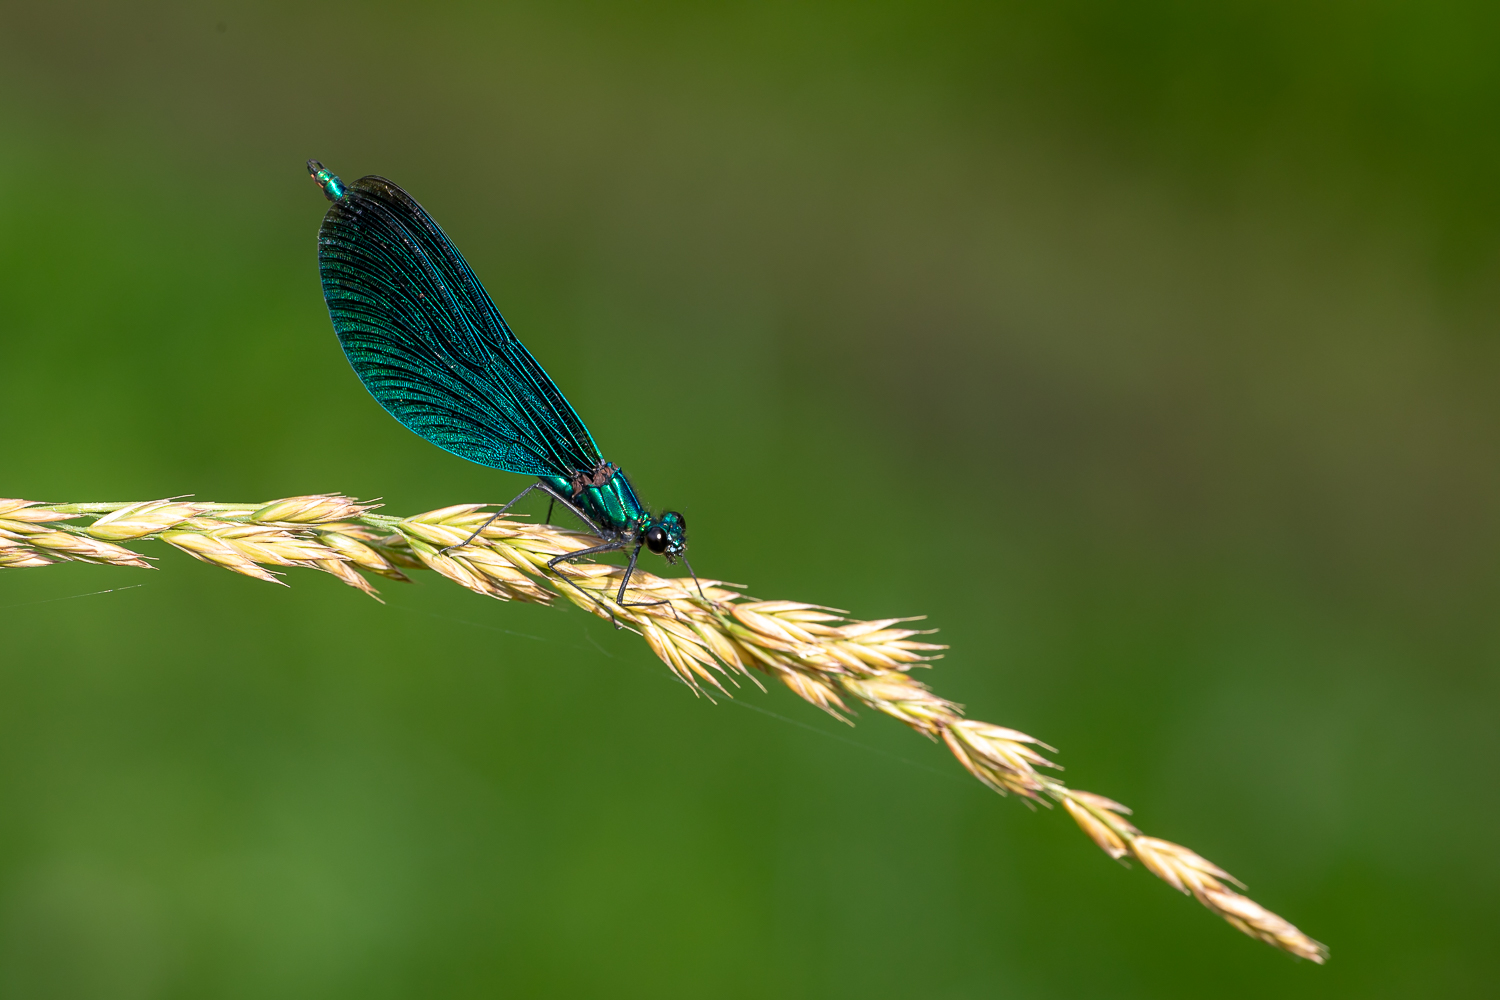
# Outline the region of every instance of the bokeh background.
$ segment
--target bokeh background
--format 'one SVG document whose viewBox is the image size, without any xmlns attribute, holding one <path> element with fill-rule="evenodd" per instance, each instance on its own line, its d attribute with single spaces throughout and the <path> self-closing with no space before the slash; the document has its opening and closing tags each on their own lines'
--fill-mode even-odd
<svg viewBox="0 0 1500 1000">
<path fill-rule="evenodd" d="M 375 601 L 309 572 L 273 588 L 161 550 L 160 573 L 69 565 L 0 577 L 0 992 L 9 997 L 1466 997 L 1489 993 L 1497 977 L 1500 654 L 1500 14 L 1491 3 L 1063 2 L 1055 3 L 4 4 L 0 9 L 0 494 L 47 500 L 260 499 L 329 489 L 384 499 L 395 513 L 512 496 L 526 481 L 458 461 L 403 430 L 366 397 L 336 347 L 317 283 L 314 236 L 326 205 L 302 168 L 311 155 L 347 178 L 381 172 L 410 189 L 449 231 L 524 339 L 651 503 L 686 511 L 699 571 L 870 617 L 924 614 L 953 648 L 930 680 L 977 717 L 1037 734 L 1059 748 L 1069 781 L 1129 803 L 1148 832 L 1190 845 L 1247 881 L 1254 897 L 1333 947 L 1328 967 L 1298 963 L 1242 936 L 1146 874 L 1112 864 L 1058 812 L 1034 814 L 969 782 L 941 749 L 867 711 L 849 731 L 778 690 L 715 707 L 674 684 L 640 641 L 576 611 L 497 604 L 428 577 Z"/>
</svg>

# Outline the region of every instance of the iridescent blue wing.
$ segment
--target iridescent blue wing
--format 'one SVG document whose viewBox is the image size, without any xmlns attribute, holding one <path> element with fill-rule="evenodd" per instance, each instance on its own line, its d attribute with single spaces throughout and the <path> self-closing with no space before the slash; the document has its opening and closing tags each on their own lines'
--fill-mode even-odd
<svg viewBox="0 0 1500 1000">
<path fill-rule="evenodd" d="M 588 430 L 545 371 L 517 339 L 462 256 L 422 207 L 398 185 L 378 176 L 366 176 L 351 184 L 328 210 L 319 234 L 319 264 L 326 303 L 343 350 L 362 383 L 383 407 L 410 430 L 447 451 L 485 466 L 524 474 L 566 476 L 573 470 L 592 470 L 602 458 Z"/>
</svg>

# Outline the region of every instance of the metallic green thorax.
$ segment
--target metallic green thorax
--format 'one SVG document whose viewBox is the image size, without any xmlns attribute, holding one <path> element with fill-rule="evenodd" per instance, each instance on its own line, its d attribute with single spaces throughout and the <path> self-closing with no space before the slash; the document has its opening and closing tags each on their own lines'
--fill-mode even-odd
<svg viewBox="0 0 1500 1000">
<path fill-rule="evenodd" d="M 651 518 L 623 471 L 616 468 L 606 482 L 599 486 L 584 485 L 575 493 L 575 484 L 568 479 L 554 476 L 540 477 L 560 495 L 568 497 L 600 528 L 611 533 L 643 533 L 649 525 Z"/>
<path fill-rule="evenodd" d="M 543 476 L 539 479 L 558 496 L 566 497 L 582 511 L 597 529 L 610 536 L 617 536 L 629 542 L 645 541 L 653 551 L 666 555 L 670 561 L 681 555 L 686 545 L 685 521 L 679 513 L 669 511 L 654 517 L 638 497 L 624 472 L 611 463 L 602 463 L 590 476 L 575 472 L 574 477 Z"/>
</svg>

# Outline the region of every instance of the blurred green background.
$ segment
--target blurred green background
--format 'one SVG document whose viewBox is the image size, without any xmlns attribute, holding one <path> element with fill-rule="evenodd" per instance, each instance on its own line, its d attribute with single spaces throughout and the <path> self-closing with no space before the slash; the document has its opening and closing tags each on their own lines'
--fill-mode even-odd
<svg viewBox="0 0 1500 1000">
<path fill-rule="evenodd" d="M 1240 935 L 1143 872 L 1113 865 L 1058 812 L 1034 814 L 969 782 L 940 748 L 867 711 L 849 732 L 779 690 L 714 707 L 672 683 L 641 641 L 577 611 L 493 604 L 428 576 L 377 603 L 312 572 L 273 588 L 163 550 L 158 573 L 72 565 L 0 576 L 0 993 L 7 997 L 1468 997 L 1493 991 L 1500 818 L 1500 350 L 1500 14 L 1491 3 L 1049 3 L 0 5 L 0 494 L 46 500 L 259 499 L 323 490 L 382 497 L 395 513 L 512 496 L 526 480 L 463 463 L 405 432 L 364 393 L 337 349 L 316 281 L 315 232 L 326 205 L 302 168 L 315 155 L 347 179 L 380 172 L 410 189 L 452 235 L 517 330 L 651 503 L 686 511 L 699 571 L 871 617 L 925 613 L 953 648 L 930 680 L 976 715 L 1056 744 L 1070 782 L 1131 804 L 1146 831 L 1189 845 L 1249 882 L 1252 896 L 1333 947 L 1327 968 L 1296 962 Z"/>
</svg>

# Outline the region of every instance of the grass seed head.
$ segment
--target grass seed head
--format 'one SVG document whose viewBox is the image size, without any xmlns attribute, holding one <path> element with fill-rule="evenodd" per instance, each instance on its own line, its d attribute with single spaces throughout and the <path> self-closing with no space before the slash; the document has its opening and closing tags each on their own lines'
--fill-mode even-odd
<svg viewBox="0 0 1500 1000">
<path fill-rule="evenodd" d="M 364 593 L 380 602 L 384 603 L 375 587 L 368 582 L 350 563 L 342 559 L 318 560 L 313 567 L 336 577 L 347 585 L 360 590 Z"/>
<path fill-rule="evenodd" d="M 73 519 L 77 515 L 66 512 L 56 511 L 41 508 L 34 502 L 17 499 L 0 499 L 0 516 L 11 521 L 25 523 L 43 523 Z"/>
<path fill-rule="evenodd" d="M 1326 960 L 1326 948 L 1226 884 L 1237 884 L 1229 874 L 1181 845 L 1143 835 L 1126 817 L 1130 810 L 1100 795 L 1073 790 L 1037 769 L 1057 767 L 1039 751 L 1053 749 L 1023 732 L 964 718 L 962 706 L 938 696 L 906 672 L 931 661 L 946 647 L 923 640 L 900 619 L 851 620 L 835 609 L 799 602 L 749 600 L 721 581 L 670 579 L 636 569 L 625 606 L 615 602 L 624 568 L 598 563 L 562 562 L 549 569 L 549 560 L 599 543 L 589 534 L 502 517 L 491 521 L 482 504 L 453 505 L 403 519 L 372 513 L 374 506 L 337 494 L 319 494 L 250 505 L 172 503 L 49 505 L 0 499 L 0 568 L 36 567 L 69 560 L 145 567 L 144 559 L 113 541 L 156 537 L 200 560 L 266 581 L 282 582 L 267 566 L 311 568 L 375 596 L 361 571 L 404 581 L 401 569 L 428 569 L 485 597 L 546 604 L 560 596 L 589 612 L 638 632 L 673 674 L 699 694 L 732 696 L 724 681 L 760 673 L 779 679 L 801 699 L 848 723 L 846 695 L 946 745 L 961 766 L 990 789 L 1036 802 L 1059 800 L 1081 829 L 1104 851 L 1118 860 L 1133 855 L 1148 870 L 1252 937 L 1317 963 Z M 47 523 L 92 516 L 87 528 L 46 528 Z"/>
<path fill-rule="evenodd" d="M 898 671 L 888 671 L 865 678 L 842 676 L 840 682 L 844 689 L 870 707 L 896 718 L 925 735 L 936 737 L 958 722 L 962 713 L 961 706 L 937 696 L 924 684 Z"/>
<path fill-rule="evenodd" d="M 37 568 L 51 564 L 57 561 L 44 555 L 31 547 L 8 537 L 0 536 L 0 568 Z"/>
<path fill-rule="evenodd" d="M 1321 965 L 1327 960 L 1329 952 L 1327 946 L 1309 937 L 1289 922 L 1245 896 L 1226 889 L 1213 889 L 1205 892 L 1199 900 L 1241 932 L 1294 955 Z"/>
<path fill-rule="evenodd" d="M 85 529 L 88 535 L 100 540 L 119 541 L 146 537 L 171 528 L 202 513 L 203 507 L 188 503 L 176 503 L 166 500 L 157 500 L 127 506 L 97 519 Z"/>
<path fill-rule="evenodd" d="M 1119 834 L 1110 826 L 1102 821 L 1092 812 L 1070 795 L 1062 798 L 1063 805 L 1081 829 L 1107 854 L 1115 860 L 1120 860 L 1130 853 L 1128 847 Z"/>
<path fill-rule="evenodd" d="M 378 504 L 363 504 L 340 494 L 333 493 L 288 498 L 271 502 L 256 509 L 250 516 L 251 521 L 307 524 L 333 522 L 356 519 L 379 506 Z"/>
<path fill-rule="evenodd" d="M 389 559 L 351 533 L 340 530 L 320 530 L 316 536 L 320 542 L 347 560 L 364 569 L 380 573 L 388 573 L 393 571 L 393 567 Z"/>
<path fill-rule="evenodd" d="M 58 530 L 47 530 L 29 534 L 25 540 L 30 545 L 65 560 L 143 568 L 150 568 L 150 564 L 137 553 L 112 543 Z"/>
</svg>

